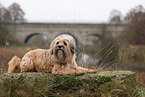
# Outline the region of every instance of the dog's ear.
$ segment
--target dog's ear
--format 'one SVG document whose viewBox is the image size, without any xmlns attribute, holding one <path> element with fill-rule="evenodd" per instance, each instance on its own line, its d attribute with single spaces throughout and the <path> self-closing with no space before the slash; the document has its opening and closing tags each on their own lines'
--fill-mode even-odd
<svg viewBox="0 0 145 97">
<path fill-rule="evenodd" d="M 73 55 L 75 52 L 76 47 L 74 43 L 71 42 L 70 45 L 70 50 Z"/>
<path fill-rule="evenodd" d="M 53 54 L 53 50 L 51 48 L 50 53 L 52 56 Z"/>
</svg>

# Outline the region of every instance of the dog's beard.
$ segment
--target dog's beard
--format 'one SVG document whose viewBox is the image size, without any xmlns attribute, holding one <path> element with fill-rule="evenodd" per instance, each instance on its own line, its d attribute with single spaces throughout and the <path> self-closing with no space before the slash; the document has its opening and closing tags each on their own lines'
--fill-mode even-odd
<svg viewBox="0 0 145 97">
<path fill-rule="evenodd" d="M 60 62 L 63 62 L 66 58 L 66 54 L 64 50 L 60 49 L 58 49 L 57 51 L 56 49 L 56 54 L 55 54 L 57 58 Z"/>
</svg>

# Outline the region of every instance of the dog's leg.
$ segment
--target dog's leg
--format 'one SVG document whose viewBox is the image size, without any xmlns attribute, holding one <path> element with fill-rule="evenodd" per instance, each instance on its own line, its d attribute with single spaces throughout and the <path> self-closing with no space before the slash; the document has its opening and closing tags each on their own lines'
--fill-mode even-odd
<svg viewBox="0 0 145 97">
<path fill-rule="evenodd" d="M 33 71 L 34 69 L 34 64 L 32 59 L 28 57 L 23 57 L 23 58 L 20 65 L 21 71 L 22 72 L 29 71 Z"/>
<path fill-rule="evenodd" d="M 56 63 L 56 65 L 55 63 L 52 70 L 52 74 L 56 74 L 67 75 L 78 75 L 86 73 L 83 71 L 74 70 L 70 70 L 67 68 L 67 64 L 65 65 L 61 65 Z"/>
<path fill-rule="evenodd" d="M 80 71 L 89 72 L 98 72 L 95 70 L 86 68 L 80 67 L 79 68 L 75 60 L 76 59 L 71 59 L 73 60 L 69 62 L 71 63 L 68 64 L 70 64 L 70 68 Z"/>
<path fill-rule="evenodd" d="M 19 58 L 16 56 L 15 56 L 9 61 L 8 65 L 9 63 L 8 72 L 9 73 L 13 73 L 20 72 L 20 66 L 19 68 L 20 64 L 20 58 Z"/>
</svg>

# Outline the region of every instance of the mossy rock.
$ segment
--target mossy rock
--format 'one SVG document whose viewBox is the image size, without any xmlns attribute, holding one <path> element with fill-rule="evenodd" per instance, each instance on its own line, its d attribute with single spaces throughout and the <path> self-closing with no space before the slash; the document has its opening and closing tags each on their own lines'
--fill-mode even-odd
<svg viewBox="0 0 145 97">
<path fill-rule="evenodd" d="M 46 96 L 44 97 L 53 96 L 99 96 L 104 97 L 109 96 L 114 97 L 118 96 L 120 97 L 124 97 L 133 96 L 131 97 L 137 96 L 137 85 L 135 75 L 135 73 L 130 71 L 106 71 L 102 72 L 93 74 L 77 75 L 78 76 L 72 75 L 54 75 L 50 73 L 29 72 L 21 73 L 11 73 L 13 74 L 6 73 L 1 76 L 0 77 L 0 97 L 8 96 L 13 97 L 18 97 L 16 96 L 25 97 L 32 97 L 39 96 L 41 97 Z"/>
</svg>

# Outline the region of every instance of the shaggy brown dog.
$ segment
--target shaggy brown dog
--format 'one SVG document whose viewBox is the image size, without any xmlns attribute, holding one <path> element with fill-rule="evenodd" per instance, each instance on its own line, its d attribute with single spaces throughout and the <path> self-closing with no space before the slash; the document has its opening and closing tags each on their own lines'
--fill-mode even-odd
<svg viewBox="0 0 145 97">
<path fill-rule="evenodd" d="M 74 55 L 76 47 L 74 43 L 71 39 L 67 38 L 59 38 L 61 37 L 57 38 L 51 43 L 50 48 L 51 49 L 46 50 L 42 49 L 38 49 L 30 51 L 24 55 L 20 63 L 20 59 L 17 57 L 15 55 L 9 63 L 9 66 L 8 73 L 21 72 L 31 71 L 46 72 L 52 72 L 54 74 L 59 74 L 68 75 L 66 74 L 74 75 L 83 74 L 89 72 L 96 72 L 95 70 L 79 67 L 78 67 L 74 58 Z M 69 64 L 69 69 L 68 67 Z"/>
</svg>

